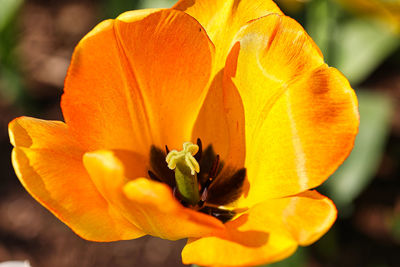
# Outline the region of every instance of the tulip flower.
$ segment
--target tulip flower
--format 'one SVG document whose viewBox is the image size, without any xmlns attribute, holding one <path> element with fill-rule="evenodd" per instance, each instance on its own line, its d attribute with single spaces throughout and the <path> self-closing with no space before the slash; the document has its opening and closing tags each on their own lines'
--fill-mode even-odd
<svg viewBox="0 0 400 267">
<path fill-rule="evenodd" d="M 189 238 L 182 254 L 183 263 L 210 266 L 237 266 L 263 264 L 280 260 L 292 254 L 299 245 L 309 245 L 322 236 L 334 223 L 337 211 L 331 200 L 313 190 L 330 176 L 350 153 L 358 127 L 357 99 L 346 78 L 337 70 L 326 65 L 318 48 L 298 23 L 283 14 L 272 1 L 181 0 L 172 9 L 152 9 L 126 12 L 115 19 L 102 22 L 83 38 L 75 49 L 65 82 L 61 105 L 65 121 L 48 121 L 25 117 L 14 119 L 9 126 L 10 140 L 13 145 L 12 160 L 18 178 L 29 193 L 82 238 L 95 241 L 108 241 L 132 239 L 147 235 L 173 240 Z"/>
</svg>

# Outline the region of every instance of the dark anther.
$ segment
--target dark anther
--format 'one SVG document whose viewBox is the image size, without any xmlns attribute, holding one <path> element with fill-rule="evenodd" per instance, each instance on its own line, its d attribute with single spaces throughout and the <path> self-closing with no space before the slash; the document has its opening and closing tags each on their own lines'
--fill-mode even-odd
<svg viewBox="0 0 400 267">
<path fill-rule="evenodd" d="M 234 211 L 223 210 L 220 210 L 212 212 L 212 215 L 218 219 L 223 223 L 225 223 L 233 218 L 236 214 Z"/>
<path fill-rule="evenodd" d="M 152 146 L 150 152 L 150 163 L 151 171 L 163 182 L 170 186 L 172 189 L 175 185 L 175 179 L 174 172 L 168 168 L 168 166 L 165 160 L 166 156 L 166 153 L 162 150 L 154 146 Z"/>
<path fill-rule="evenodd" d="M 197 138 L 197 144 L 199 148 L 198 152 L 197 152 L 194 156 L 198 163 L 199 162 L 200 162 L 202 155 L 202 143 L 200 139 L 201 138 Z"/>
<path fill-rule="evenodd" d="M 218 155 L 216 155 L 216 157 L 213 163 L 211 170 L 209 174 L 209 177 L 214 178 L 216 177 L 218 169 L 219 169 L 220 156 Z"/>
<path fill-rule="evenodd" d="M 169 154 L 170 151 L 167 145 L 165 145 L 166 154 Z"/>
<path fill-rule="evenodd" d="M 157 175 L 152 172 L 153 171 L 148 170 L 148 174 L 151 179 L 158 182 L 162 182 L 162 180 L 160 178 L 159 179 Z"/>
<path fill-rule="evenodd" d="M 206 194 L 205 197 L 206 199 L 208 195 L 208 189 L 210 185 L 211 185 L 214 180 L 214 178 L 213 177 L 209 177 L 207 181 L 205 183 L 201 189 L 201 191 L 200 192 L 203 197 L 204 192 Z"/>
<path fill-rule="evenodd" d="M 236 171 L 228 171 L 221 177 L 219 176 L 217 180 L 209 187 L 208 191 L 208 195 L 207 202 L 212 203 L 216 205 L 225 205 L 230 203 L 234 201 L 239 198 L 242 193 L 243 184 L 246 176 L 246 170 L 247 169 L 243 168 Z"/>
<path fill-rule="evenodd" d="M 234 211 L 226 210 L 213 207 L 211 207 L 205 206 L 204 208 L 200 210 L 200 212 L 211 215 L 218 219 L 222 222 L 224 223 L 228 221 L 233 218 L 236 214 Z"/>
<path fill-rule="evenodd" d="M 197 208 L 199 209 L 203 208 L 203 207 L 207 200 L 208 192 L 208 191 L 207 187 L 205 187 L 200 190 L 201 197 L 200 195 L 200 200 L 197 204 Z"/>
<path fill-rule="evenodd" d="M 204 150 L 203 148 L 202 153 L 201 160 L 199 161 L 200 167 L 200 172 L 198 175 L 199 184 L 200 184 L 203 189 L 205 184 L 206 183 L 210 176 L 211 171 L 213 167 L 213 164 L 216 158 L 216 155 L 211 145 L 209 145 Z M 216 178 L 219 174 L 223 166 L 223 162 L 219 160 L 219 162 L 216 173 L 213 178 Z"/>
<path fill-rule="evenodd" d="M 205 202 L 207 199 L 208 193 L 208 189 L 209 188 L 205 187 L 201 195 L 201 201 Z"/>
</svg>

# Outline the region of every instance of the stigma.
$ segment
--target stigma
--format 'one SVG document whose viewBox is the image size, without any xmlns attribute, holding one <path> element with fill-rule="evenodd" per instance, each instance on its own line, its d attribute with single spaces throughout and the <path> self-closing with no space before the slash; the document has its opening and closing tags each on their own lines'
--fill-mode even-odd
<svg viewBox="0 0 400 267">
<path fill-rule="evenodd" d="M 168 153 L 166 157 L 166 162 L 168 163 L 168 167 L 172 170 L 176 169 L 177 164 L 184 166 L 190 169 L 191 173 L 191 175 L 195 175 L 195 174 L 200 172 L 200 168 L 199 164 L 195 158 L 193 157 L 199 150 L 199 146 L 194 144 L 190 142 L 185 142 L 183 145 L 183 150 L 178 152 L 177 150 L 173 150 Z"/>
</svg>

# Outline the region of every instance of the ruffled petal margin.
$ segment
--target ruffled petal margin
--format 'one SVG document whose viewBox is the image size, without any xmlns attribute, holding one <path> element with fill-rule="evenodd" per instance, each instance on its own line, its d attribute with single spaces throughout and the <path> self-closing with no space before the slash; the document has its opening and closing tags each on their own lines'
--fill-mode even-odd
<svg viewBox="0 0 400 267">
<path fill-rule="evenodd" d="M 308 191 L 301 194 L 286 198 L 269 200 L 258 204 L 249 209 L 245 214 L 225 224 L 227 229 L 224 236 L 216 237 L 190 238 L 182 252 L 183 264 L 195 263 L 202 266 L 238 266 L 257 265 L 275 262 L 287 257 L 295 251 L 298 245 L 307 245 L 314 242 L 328 230 L 335 221 L 337 212 L 335 207 L 331 200 L 314 191 Z"/>
<path fill-rule="evenodd" d="M 282 13 L 276 4 L 271 0 L 256 1 L 252 0 L 243 0 L 239 1 L 235 0 L 181 0 L 172 8 L 183 11 L 195 18 L 205 29 L 208 35 L 216 47 L 216 62 L 217 72 L 224 66 L 226 57 L 231 46 L 233 38 L 240 28 L 250 21 L 264 16 L 271 13 L 283 14 Z"/>
<path fill-rule="evenodd" d="M 341 73 L 325 64 L 319 49 L 298 23 L 289 17 L 272 14 L 249 23 L 235 37 L 236 43 L 232 48 L 225 67 L 225 76 L 233 81 L 243 101 L 245 118 L 246 158 L 245 166 L 247 169 L 248 183 L 241 206 L 250 206 L 269 198 L 276 198 L 296 194 L 319 185 L 331 175 L 350 153 L 358 130 L 359 120 L 357 98 L 349 83 Z"/>
<path fill-rule="evenodd" d="M 166 145 L 176 149 L 191 138 L 191 130 L 207 91 L 207 85 L 210 79 L 213 64 L 214 48 L 203 28 L 195 19 L 181 11 L 169 10 L 141 10 L 124 13 L 116 19 L 102 22 L 83 38 L 75 49 L 65 82 L 64 93 L 61 104 L 65 120 L 74 135 L 88 150 L 109 149 L 125 149 L 134 151 L 143 155 L 148 155 L 151 144 L 162 148 Z"/>
</svg>

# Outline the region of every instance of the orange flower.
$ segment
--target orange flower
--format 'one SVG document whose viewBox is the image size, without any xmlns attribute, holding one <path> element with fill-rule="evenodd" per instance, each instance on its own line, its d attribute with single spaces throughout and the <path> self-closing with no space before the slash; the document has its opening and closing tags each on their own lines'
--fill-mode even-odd
<svg viewBox="0 0 400 267">
<path fill-rule="evenodd" d="M 131 11 L 101 23 L 82 39 L 75 50 L 66 79 L 61 105 L 65 121 L 46 121 L 24 117 L 13 120 L 9 126 L 10 138 L 13 145 L 12 161 L 18 177 L 31 195 L 84 239 L 99 241 L 108 241 L 137 238 L 147 234 L 173 240 L 188 238 L 188 243 L 182 252 L 183 262 L 204 265 L 251 265 L 277 261 L 291 255 L 298 245 L 310 245 L 328 230 L 336 218 L 336 208 L 329 199 L 310 189 L 320 185 L 343 161 L 351 150 L 358 127 L 357 99 L 348 82 L 337 70 L 326 65 L 319 50 L 300 25 L 282 13 L 272 1 L 182 0 L 171 9 Z M 197 180 L 185 180 L 182 187 L 176 183 L 178 168 L 192 168 L 185 176 Z M 199 147 L 186 143 L 184 152 L 171 151 L 166 163 L 167 148 L 179 150 L 186 141 L 197 142 Z M 189 185 L 193 187 L 186 199 L 184 187 Z"/>
</svg>

